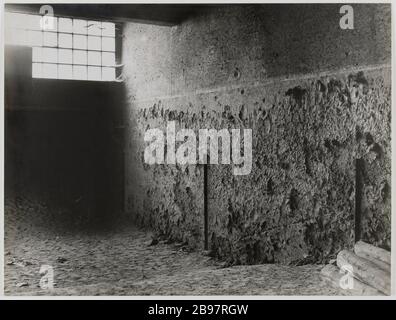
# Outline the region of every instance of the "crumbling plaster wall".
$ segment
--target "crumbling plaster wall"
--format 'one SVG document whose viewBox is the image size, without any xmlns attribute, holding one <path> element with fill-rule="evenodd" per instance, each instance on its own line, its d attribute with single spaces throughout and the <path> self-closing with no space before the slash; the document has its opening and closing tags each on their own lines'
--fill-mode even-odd
<svg viewBox="0 0 396 320">
<path fill-rule="evenodd" d="M 232 263 L 276 262 L 299 263 L 326 261 L 341 249 L 354 243 L 356 191 L 356 159 L 362 159 L 364 183 L 360 191 L 362 236 L 366 241 L 390 248 L 390 49 L 390 5 L 356 5 L 354 7 L 355 30 L 339 29 L 339 5 L 305 5 L 225 6 L 188 19 L 180 25 L 169 27 L 127 23 L 124 30 L 123 58 L 127 95 L 128 127 L 126 139 L 126 209 L 141 223 L 172 239 L 184 241 L 193 247 L 203 247 L 203 166 L 148 165 L 143 163 L 144 133 L 148 128 L 165 128 L 168 121 L 176 120 L 178 128 L 249 128 L 253 130 L 253 165 L 251 175 L 234 177 L 231 165 L 209 165 L 208 172 L 209 243 L 213 254 Z"/>
</svg>

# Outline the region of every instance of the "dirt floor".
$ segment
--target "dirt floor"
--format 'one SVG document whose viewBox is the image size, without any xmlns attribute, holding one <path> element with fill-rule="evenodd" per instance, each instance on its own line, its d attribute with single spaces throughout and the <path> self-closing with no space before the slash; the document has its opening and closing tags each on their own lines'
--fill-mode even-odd
<svg viewBox="0 0 396 320">
<path fill-rule="evenodd" d="M 7 205 L 6 211 L 5 270 L 5 295 L 12 295 L 338 295 L 343 294 L 326 284 L 319 276 L 321 265 L 285 266 L 274 264 L 226 267 L 223 262 L 217 261 L 201 252 L 191 252 L 181 244 L 163 241 L 153 244 L 151 233 L 131 227 L 119 227 L 110 231 L 89 234 L 81 232 L 67 233 L 46 230 L 45 223 L 31 223 L 16 221 L 17 211 L 26 210 L 32 212 L 39 209 L 37 205 L 18 207 Z M 41 276 L 39 272 L 42 265 L 49 265 L 54 269 L 54 290 L 41 290 L 40 285 Z"/>
</svg>

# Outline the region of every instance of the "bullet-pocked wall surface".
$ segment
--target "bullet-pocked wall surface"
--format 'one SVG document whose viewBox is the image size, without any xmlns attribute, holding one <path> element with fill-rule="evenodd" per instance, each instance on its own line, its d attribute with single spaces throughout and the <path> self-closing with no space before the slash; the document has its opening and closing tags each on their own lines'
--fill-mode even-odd
<svg viewBox="0 0 396 320">
<path fill-rule="evenodd" d="M 251 174 L 244 176 L 234 176 L 230 165 L 208 165 L 208 185 L 209 247 L 215 255 L 232 263 L 276 262 L 293 263 L 324 262 L 343 248 L 351 247 L 355 239 L 356 220 L 363 240 L 390 249 L 390 118 L 391 114 L 390 51 L 390 5 L 354 4 L 354 30 L 342 30 L 339 25 L 339 5 L 270 5 L 228 6 L 220 7 L 190 18 L 174 27 L 127 23 L 124 30 L 123 57 L 126 82 L 128 117 L 125 164 L 126 168 L 125 209 L 141 223 L 172 239 L 186 242 L 193 247 L 203 247 L 204 235 L 203 200 L 204 182 L 202 165 L 179 166 L 166 164 L 150 165 L 144 163 L 144 133 L 151 128 L 165 129 L 169 121 L 176 121 L 177 128 L 200 129 L 253 129 L 253 160 Z M 356 191 L 356 161 L 363 167 L 358 171 L 362 182 Z"/>
</svg>

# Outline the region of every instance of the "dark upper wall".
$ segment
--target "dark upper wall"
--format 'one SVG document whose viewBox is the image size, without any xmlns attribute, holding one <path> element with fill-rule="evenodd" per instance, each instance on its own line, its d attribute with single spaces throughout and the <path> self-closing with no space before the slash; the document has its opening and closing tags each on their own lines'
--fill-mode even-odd
<svg viewBox="0 0 396 320">
<path fill-rule="evenodd" d="M 175 120 L 179 126 L 190 128 L 249 128 L 253 130 L 253 166 L 251 175 L 235 177 L 229 166 L 209 166 L 208 202 L 210 246 L 214 253 L 235 263 L 248 263 L 270 261 L 301 263 L 326 260 L 341 249 L 352 245 L 355 239 L 356 217 L 356 202 L 360 205 L 362 237 L 369 242 L 385 247 L 390 247 L 390 29 L 390 5 L 354 5 L 356 30 L 340 30 L 339 25 L 339 5 L 296 5 L 226 6 L 192 18 L 172 28 L 127 23 L 124 30 L 124 71 L 129 108 L 126 159 L 126 209 L 134 215 L 140 223 L 151 226 L 168 237 L 188 242 L 192 246 L 202 247 L 203 241 L 203 169 L 199 166 L 147 165 L 143 163 L 144 133 L 148 128 L 164 128 L 168 121 Z M 364 185 L 356 189 L 356 159 L 364 159 Z"/>
<path fill-rule="evenodd" d="M 125 37 L 124 46 L 128 53 L 125 57 L 126 69 L 130 74 L 131 92 L 137 99 L 141 98 L 145 99 L 160 96 L 184 94 L 205 89 L 212 90 L 217 87 L 261 83 L 276 78 L 285 79 L 294 75 L 336 71 L 343 68 L 385 64 L 389 64 L 391 55 L 390 5 L 353 4 L 355 30 L 343 30 L 339 28 L 340 5 L 327 4 L 323 5 L 296 5 L 260 5 L 216 7 L 211 11 L 192 18 L 172 28 L 131 24 L 124 31 Z"/>
</svg>

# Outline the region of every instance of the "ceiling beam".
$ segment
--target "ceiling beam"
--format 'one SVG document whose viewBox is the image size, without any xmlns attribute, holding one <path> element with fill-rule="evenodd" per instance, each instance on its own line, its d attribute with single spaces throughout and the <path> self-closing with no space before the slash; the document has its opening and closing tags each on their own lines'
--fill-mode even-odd
<svg viewBox="0 0 396 320">
<path fill-rule="evenodd" d="M 54 16 L 65 16 L 105 20 L 109 20 L 117 22 L 128 22 L 126 21 L 165 25 L 175 25 L 180 23 L 191 16 L 199 14 L 214 5 L 184 4 L 51 4 L 54 10 Z M 9 11 L 38 14 L 42 4 L 6 4 L 5 9 Z"/>
</svg>

